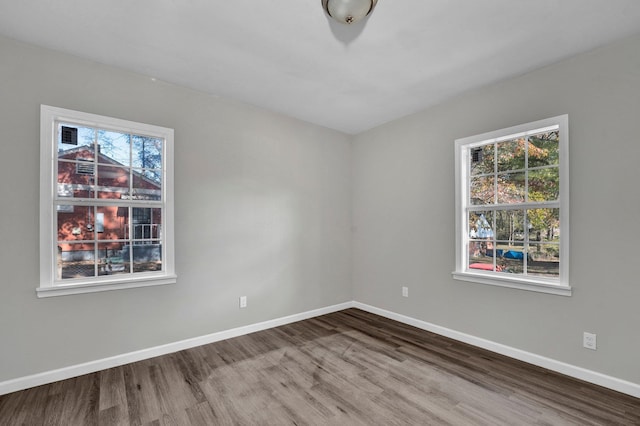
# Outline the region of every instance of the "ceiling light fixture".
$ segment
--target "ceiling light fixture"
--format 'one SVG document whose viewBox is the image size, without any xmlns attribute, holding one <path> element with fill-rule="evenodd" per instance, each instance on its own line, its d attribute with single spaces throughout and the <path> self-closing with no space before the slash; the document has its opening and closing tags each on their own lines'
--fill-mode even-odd
<svg viewBox="0 0 640 426">
<path fill-rule="evenodd" d="M 377 0 L 322 0 L 322 4 L 327 14 L 337 21 L 344 24 L 352 24 L 364 18 L 372 12 L 377 3 Z"/>
</svg>

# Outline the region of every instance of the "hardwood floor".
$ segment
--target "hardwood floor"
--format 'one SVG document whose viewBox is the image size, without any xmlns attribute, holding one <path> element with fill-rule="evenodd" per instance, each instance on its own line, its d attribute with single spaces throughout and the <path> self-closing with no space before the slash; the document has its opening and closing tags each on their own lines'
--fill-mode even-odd
<svg viewBox="0 0 640 426">
<path fill-rule="evenodd" d="M 640 425 L 640 399 L 635 398 L 564 376 L 355 309 L 343 311 L 208 345 L 10 394 L 0 397 L 0 425 L 409 425 Z"/>
</svg>

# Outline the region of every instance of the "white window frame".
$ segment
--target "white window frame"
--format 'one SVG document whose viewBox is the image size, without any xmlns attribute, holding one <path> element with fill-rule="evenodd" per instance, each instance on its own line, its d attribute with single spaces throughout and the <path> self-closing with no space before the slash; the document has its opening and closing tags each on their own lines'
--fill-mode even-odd
<svg viewBox="0 0 640 426">
<path fill-rule="evenodd" d="M 169 284 L 176 283 L 174 257 L 174 200 L 173 151 L 174 133 L 173 129 L 50 106 L 41 105 L 40 200 L 40 283 L 36 291 L 38 297 L 47 297 Z M 57 122 L 73 123 L 84 126 L 118 131 L 160 138 L 164 140 L 163 146 L 162 207 L 163 211 L 162 254 L 162 271 L 138 272 L 124 275 L 109 275 L 65 280 L 57 279 L 57 233 L 56 214 L 57 178 L 56 174 Z M 157 202 L 151 207 L 159 208 Z M 144 206 L 142 202 L 137 207 Z"/>
<path fill-rule="evenodd" d="M 568 114 L 481 134 L 455 140 L 455 213 L 456 255 L 455 270 L 452 274 L 454 279 L 471 282 L 566 296 L 570 296 L 572 291 L 569 281 L 569 162 L 568 158 L 569 142 Z M 512 139 L 523 136 L 536 134 L 557 127 L 560 133 L 559 150 L 559 174 L 560 186 L 558 203 L 554 207 L 560 208 L 560 227 L 561 231 L 560 250 L 560 267 L 558 279 L 524 275 L 508 274 L 490 271 L 472 270 L 467 267 L 469 253 L 466 248 L 469 241 L 468 229 L 469 187 L 469 148 L 493 142 Z M 535 203 L 527 203 L 527 208 L 535 207 Z"/>
</svg>

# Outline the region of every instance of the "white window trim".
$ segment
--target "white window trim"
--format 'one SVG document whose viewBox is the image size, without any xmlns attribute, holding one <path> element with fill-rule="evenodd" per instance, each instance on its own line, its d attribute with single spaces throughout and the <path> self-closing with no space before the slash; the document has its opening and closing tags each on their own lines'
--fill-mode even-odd
<svg viewBox="0 0 640 426">
<path fill-rule="evenodd" d="M 569 284 L 569 163 L 568 159 L 569 139 L 568 115 L 559 116 L 455 140 L 455 220 L 456 254 L 455 270 L 452 274 L 454 279 L 464 281 L 552 294 L 567 296 L 571 296 L 573 290 Z M 467 237 L 466 232 L 468 189 L 466 184 L 467 178 L 467 170 L 464 153 L 464 149 L 470 145 L 477 145 L 487 142 L 510 139 L 525 134 L 529 134 L 533 130 L 541 129 L 555 125 L 559 126 L 561 138 L 559 146 L 560 154 L 559 162 L 560 170 L 560 228 L 562 232 L 562 238 L 560 244 L 560 268 L 558 280 L 546 279 L 538 277 L 503 274 L 481 271 L 472 271 L 466 268 L 468 252 L 465 250 Z"/>
<path fill-rule="evenodd" d="M 40 178 L 40 284 L 36 291 L 38 297 L 47 297 L 96 292 L 141 287 L 171 284 L 177 282 L 174 259 L 174 200 L 173 149 L 174 133 L 173 129 L 44 105 L 41 105 Z M 57 144 L 55 140 L 57 133 L 55 125 L 56 120 L 81 124 L 90 127 L 111 128 L 132 133 L 159 137 L 165 139 L 163 157 L 163 203 L 164 215 L 163 230 L 164 234 L 163 247 L 163 271 L 155 272 L 147 272 L 125 275 L 113 275 L 89 278 L 85 280 L 74 280 L 69 283 L 55 283 L 57 265 L 54 260 L 57 253 L 57 227 L 55 221 L 54 201 L 57 188 L 57 179 L 54 175 Z"/>
</svg>

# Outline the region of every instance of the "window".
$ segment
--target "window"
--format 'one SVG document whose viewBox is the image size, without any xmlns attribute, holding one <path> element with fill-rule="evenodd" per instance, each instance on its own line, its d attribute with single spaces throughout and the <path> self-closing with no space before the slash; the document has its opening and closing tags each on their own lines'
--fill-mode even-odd
<svg viewBox="0 0 640 426">
<path fill-rule="evenodd" d="M 456 173 L 456 269 L 453 275 L 456 279 L 570 296 L 571 290 L 568 281 L 568 248 L 569 242 L 568 209 L 568 117 L 565 115 L 479 135 L 455 140 Z"/>
<path fill-rule="evenodd" d="M 173 130 L 165 128 L 42 105 L 41 110 L 41 158 L 40 259 L 41 279 L 37 294 L 42 297 L 174 283 L 173 236 Z"/>
</svg>

